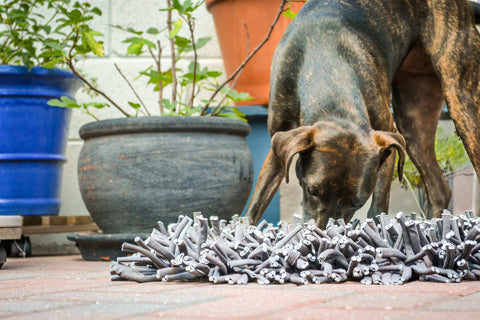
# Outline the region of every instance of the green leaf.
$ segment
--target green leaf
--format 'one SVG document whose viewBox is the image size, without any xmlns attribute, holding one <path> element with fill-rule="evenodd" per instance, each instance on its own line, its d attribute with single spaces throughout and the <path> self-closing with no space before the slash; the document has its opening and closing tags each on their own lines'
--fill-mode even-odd
<svg viewBox="0 0 480 320">
<path fill-rule="evenodd" d="M 142 50 L 143 46 L 140 44 L 136 43 L 132 43 L 127 49 L 126 55 L 138 55 L 142 54 L 143 51 Z"/>
<path fill-rule="evenodd" d="M 62 45 L 61 45 L 57 42 L 54 40 L 48 39 L 44 41 L 43 40 L 43 44 L 48 47 L 59 51 L 63 51 L 63 50 L 66 46 L 66 44 Z"/>
<path fill-rule="evenodd" d="M 128 104 L 133 108 L 136 110 L 140 109 L 141 107 L 142 106 L 138 103 L 134 103 L 129 101 Z"/>
<path fill-rule="evenodd" d="M 109 107 L 109 105 L 104 103 L 92 102 L 88 102 L 90 103 L 85 103 L 82 105 L 86 110 L 88 106 L 89 107 L 93 107 L 97 109 L 101 109 L 105 107 Z"/>
<path fill-rule="evenodd" d="M 287 10 L 286 9 L 283 13 L 283 17 L 284 16 L 293 20 L 296 17 L 297 13 L 292 11 L 290 7 L 288 7 Z"/>
<path fill-rule="evenodd" d="M 183 11 L 183 7 L 181 3 L 180 4 L 179 0 L 172 0 L 172 4 L 173 8 L 179 12 L 180 13 L 184 13 Z"/>
<path fill-rule="evenodd" d="M 72 22 L 77 23 L 83 22 L 84 18 L 81 11 L 77 9 L 73 9 L 68 15 L 68 16 Z"/>
<path fill-rule="evenodd" d="M 112 25 L 112 27 L 113 27 L 120 30 L 137 35 L 142 35 L 143 33 L 144 32 L 140 31 L 134 29 L 130 27 L 124 28 L 123 26 L 119 25 Z"/>
<path fill-rule="evenodd" d="M 173 29 L 170 31 L 169 36 L 171 39 L 175 37 L 177 35 L 181 28 L 183 24 L 183 21 L 180 19 L 179 19 L 173 23 Z"/>
<path fill-rule="evenodd" d="M 44 68 L 49 69 L 53 68 L 54 67 L 58 64 L 62 62 L 63 62 L 63 57 L 61 57 L 47 62 L 42 65 Z"/>
<path fill-rule="evenodd" d="M 18 9 L 13 9 L 8 17 L 9 19 L 10 20 L 16 23 L 20 23 L 24 21 L 27 17 L 27 14 L 23 11 Z"/>
<path fill-rule="evenodd" d="M 243 92 L 239 92 L 233 89 L 228 88 L 224 87 L 225 88 L 222 88 L 221 92 L 227 95 L 227 97 L 234 101 L 246 101 L 254 99 L 247 93 Z"/>
<path fill-rule="evenodd" d="M 216 71 L 208 71 L 207 74 L 207 76 L 212 78 L 216 78 L 222 75 L 222 72 Z"/>
<path fill-rule="evenodd" d="M 247 122 L 247 119 L 245 114 L 238 110 L 238 108 L 228 108 L 231 109 L 233 111 L 238 118 L 239 119 L 245 122 Z"/>
<path fill-rule="evenodd" d="M 47 35 L 50 34 L 51 30 L 51 27 L 47 25 L 43 26 L 40 26 L 40 28 L 42 28 Z"/>
<path fill-rule="evenodd" d="M 179 51 L 188 51 L 192 50 L 192 46 L 191 45 L 190 40 L 184 37 L 179 36 L 175 36 L 174 43 L 175 41 L 175 46 L 177 47 Z"/>
<path fill-rule="evenodd" d="M 43 52 L 38 56 L 41 58 L 50 58 L 57 57 L 55 58 L 62 57 L 64 56 L 63 51 L 55 50 L 48 50 Z"/>
<path fill-rule="evenodd" d="M 80 108 L 80 104 L 79 106 L 75 101 L 68 97 L 64 96 L 63 96 L 59 99 L 52 99 L 47 102 L 48 105 L 52 106 L 61 107 L 76 108 Z"/>
<path fill-rule="evenodd" d="M 173 82 L 171 70 L 166 71 L 161 73 L 161 74 L 154 70 L 150 70 L 146 71 L 140 72 L 140 74 L 149 78 L 148 82 L 149 84 L 153 84 L 157 86 L 161 81 L 162 83 L 163 88 L 164 87 L 172 83 Z M 158 90 L 158 87 L 155 89 Z"/>
<path fill-rule="evenodd" d="M 229 118 L 240 120 L 247 122 L 246 116 L 242 113 L 236 108 L 227 108 L 223 110 L 221 111 L 223 112 L 216 114 L 213 115 L 216 116 L 217 116 Z"/>
<path fill-rule="evenodd" d="M 98 14 L 96 15 L 100 16 L 102 15 L 102 11 L 97 7 L 95 7 L 90 10 L 92 13 Z"/>
<path fill-rule="evenodd" d="M 162 105 L 165 109 L 174 111 L 177 104 L 176 100 L 175 102 L 174 100 L 173 104 L 170 100 L 166 99 L 162 99 Z"/>
<path fill-rule="evenodd" d="M 140 37 L 132 37 L 122 41 L 125 43 L 130 43 L 129 47 L 127 49 L 127 55 L 139 55 L 143 53 L 143 47 L 146 46 L 150 48 L 156 48 L 156 45 L 152 42 L 144 38 Z"/>
<path fill-rule="evenodd" d="M 151 27 L 148 29 L 147 29 L 146 33 L 153 35 L 158 35 L 160 32 L 157 28 Z"/>
<path fill-rule="evenodd" d="M 95 40 L 94 36 L 102 35 L 102 34 L 93 30 L 89 29 L 87 30 L 82 32 L 82 40 L 84 44 L 90 48 L 93 53 L 97 56 L 102 57 L 104 56 L 104 48 L 102 43 Z"/>
<path fill-rule="evenodd" d="M 195 46 L 196 44 L 196 49 L 198 50 L 205 46 L 211 39 L 211 37 L 203 37 L 201 38 L 200 38 L 196 41 Z"/>
<path fill-rule="evenodd" d="M 183 3 L 181 11 L 182 15 L 183 14 L 191 15 L 189 14 L 194 11 L 201 6 L 204 2 L 204 0 L 199 1 L 195 3 L 194 4 L 191 0 L 187 0 Z"/>
</svg>

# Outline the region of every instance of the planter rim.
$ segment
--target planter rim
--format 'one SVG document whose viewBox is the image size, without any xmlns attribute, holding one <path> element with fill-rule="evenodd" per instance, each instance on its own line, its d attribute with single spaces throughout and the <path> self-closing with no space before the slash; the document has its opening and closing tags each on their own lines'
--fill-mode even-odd
<svg viewBox="0 0 480 320">
<path fill-rule="evenodd" d="M 21 75 L 28 74 L 37 75 L 54 76 L 73 77 L 73 73 L 71 71 L 57 68 L 47 69 L 46 68 L 37 66 L 32 68 L 31 70 L 24 66 L 0 65 L 0 75 L 9 74 L 16 74 Z"/>
<path fill-rule="evenodd" d="M 210 10 L 211 6 L 212 6 L 218 2 L 222 1 L 226 1 L 224 0 L 206 0 L 206 6 L 208 11 L 210 12 Z"/>
<path fill-rule="evenodd" d="M 206 1 L 206 6 L 208 11 L 210 12 L 210 8 L 216 4 L 221 2 L 228 1 L 233 1 L 231 0 L 206 0 L 205 3 Z M 251 0 L 254 1 L 266 1 L 264 0 Z M 248 1 L 246 0 L 241 0 L 244 1 Z"/>
<path fill-rule="evenodd" d="M 456 175 L 463 170 L 467 169 L 468 167 L 472 166 L 472 164 L 470 160 L 468 160 L 458 168 L 452 171 L 450 171 L 444 174 L 447 178 L 452 177 Z"/>
<path fill-rule="evenodd" d="M 84 140 L 97 137 L 125 134 L 148 133 L 175 132 L 198 132 L 219 133 L 237 135 L 245 137 L 250 133 L 250 126 L 246 123 L 240 120 L 221 117 L 213 117 L 193 116 L 189 117 L 183 116 L 152 116 L 153 117 L 118 118 L 98 121 L 88 123 L 82 126 L 79 131 L 80 137 Z"/>
</svg>

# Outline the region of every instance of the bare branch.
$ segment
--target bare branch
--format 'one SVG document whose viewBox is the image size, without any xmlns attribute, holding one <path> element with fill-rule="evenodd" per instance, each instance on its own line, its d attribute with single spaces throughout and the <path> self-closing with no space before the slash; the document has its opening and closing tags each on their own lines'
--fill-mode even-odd
<svg viewBox="0 0 480 320">
<path fill-rule="evenodd" d="M 120 74 L 130 88 L 136 97 L 137 99 L 143 107 L 145 111 L 148 116 L 152 116 L 144 103 L 129 80 L 127 78 L 120 69 L 116 62 L 114 65 L 119 74 Z"/>
<path fill-rule="evenodd" d="M 154 61 L 157 68 L 158 75 L 162 73 L 161 68 L 161 62 L 162 50 L 160 40 L 157 40 L 158 56 L 155 56 L 155 55 L 150 47 L 148 49 L 150 54 Z M 160 110 L 160 114 L 161 116 L 164 112 L 163 103 L 163 84 L 161 79 L 158 84 L 159 86 L 159 100 L 158 102 Z"/>
<path fill-rule="evenodd" d="M 97 117 L 91 112 L 87 109 L 83 110 L 85 113 L 92 117 L 97 121 L 99 121 L 101 120 Z"/>
<path fill-rule="evenodd" d="M 112 99 L 102 91 L 93 86 L 90 82 L 79 73 L 74 66 L 72 61 L 67 59 L 66 63 L 67 65 L 77 78 L 78 78 L 83 82 L 93 91 L 97 93 L 103 97 L 108 101 L 123 114 L 128 117 L 130 117 L 130 115 Z"/>
<path fill-rule="evenodd" d="M 242 21 L 242 23 L 244 26 L 246 33 L 246 49 L 247 47 L 246 55 L 247 57 L 250 53 L 250 34 L 249 29 L 245 21 Z"/>
<path fill-rule="evenodd" d="M 157 67 L 157 71 L 160 75 L 162 73 L 161 68 L 161 62 L 162 50 L 160 40 L 157 40 L 158 56 L 156 61 Z M 159 83 L 159 99 L 160 115 L 163 115 L 164 111 L 163 102 L 163 89 L 164 89 L 162 80 L 160 80 Z"/>
<path fill-rule="evenodd" d="M 195 95 L 195 91 L 196 79 L 197 69 L 198 55 L 195 42 L 194 31 L 194 25 L 193 21 L 190 16 L 189 18 L 188 16 L 187 21 L 191 37 L 191 40 L 194 56 L 193 78 L 192 83 L 192 91 L 189 103 L 188 104 L 188 105 L 191 109 L 193 106 Z"/>
<path fill-rule="evenodd" d="M 177 89 L 176 65 L 176 56 L 174 39 L 169 36 L 169 40 L 171 52 L 171 59 L 172 81 L 172 102 L 176 101 Z M 169 35 L 172 30 L 172 13 L 170 9 L 167 14 L 167 24 L 169 33 Z M 166 0 L 167 2 L 167 6 L 170 7 L 172 6 L 172 1 L 170 0 Z M 176 110 L 177 114 L 180 110 Z M 180 104 L 177 105 L 180 106 Z"/>
</svg>

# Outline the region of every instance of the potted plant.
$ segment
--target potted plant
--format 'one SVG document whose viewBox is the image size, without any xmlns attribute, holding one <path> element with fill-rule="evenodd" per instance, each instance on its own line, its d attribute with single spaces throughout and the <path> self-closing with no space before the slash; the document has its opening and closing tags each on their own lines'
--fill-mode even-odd
<svg viewBox="0 0 480 320">
<path fill-rule="evenodd" d="M 46 102 L 53 98 L 64 96 L 72 97 L 80 83 L 74 77 L 72 72 L 54 68 L 63 64 L 62 50 L 71 46 L 71 54 L 87 54 L 95 49 L 88 43 L 93 34 L 87 23 L 101 11 L 87 3 L 70 3 L 70 0 L 13 0 L 0 3 L 0 202 L 0 215 L 55 215 L 59 213 L 60 201 L 59 196 L 62 173 L 62 165 L 66 160 L 64 154 L 71 111 L 67 109 L 49 106 Z M 81 38 L 75 39 L 74 35 L 77 30 Z"/>
<path fill-rule="evenodd" d="M 99 98 L 93 102 L 78 103 L 66 97 L 49 101 L 51 105 L 80 109 L 94 116 L 94 108 L 116 107 L 126 117 L 98 121 L 87 124 L 80 129 L 80 135 L 84 141 L 78 164 L 78 178 L 82 198 L 93 219 L 104 233 L 117 234 L 149 232 L 159 219 L 166 223 L 176 221 L 180 215 L 198 211 L 228 219 L 231 215 L 241 213 L 249 195 L 253 179 L 251 154 L 245 139 L 250 127 L 242 120 L 243 116 L 234 108 L 225 107 L 227 100 L 234 101 L 249 99 L 248 95 L 225 87 L 226 81 L 219 83 L 220 72 L 201 66 L 198 61 L 198 52 L 211 38 L 196 38 L 194 30 L 195 22 L 195 12 L 205 1 L 193 1 L 165 0 L 166 6 L 160 10 L 166 13 L 166 24 L 163 28 L 155 26 L 142 30 L 124 26 L 113 26 L 126 33 L 127 55 L 149 55 L 152 59 L 152 66 L 139 71 L 139 77 L 144 79 L 156 93 L 155 101 L 147 101 L 138 93 L 133 84 L 116 64 L 117 71 L 126 80 L 126 87 L 132 89 L 136 98 L 121 105 L 78 71 L 73 58 L 65 54 L 65 62 L 77 77 L 85 83 L 89 91 Z M 169 49 L 170 65 L 165 68 L 161 53 Z"/>
</svg>

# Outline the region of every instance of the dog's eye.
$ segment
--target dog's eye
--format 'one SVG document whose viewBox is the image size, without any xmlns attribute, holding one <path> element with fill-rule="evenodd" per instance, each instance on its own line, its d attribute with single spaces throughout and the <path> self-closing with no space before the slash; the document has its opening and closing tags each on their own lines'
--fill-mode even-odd
<svg viewBox="0 0 480 320">
<path fill-rule="evenodd" d="M 318 197 L 318 193 L 316 189 L 312 187 L 307 187 L 307 192 L 311 195 L 315 197 Z"/>
</svg>

